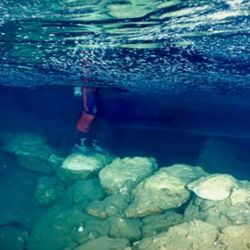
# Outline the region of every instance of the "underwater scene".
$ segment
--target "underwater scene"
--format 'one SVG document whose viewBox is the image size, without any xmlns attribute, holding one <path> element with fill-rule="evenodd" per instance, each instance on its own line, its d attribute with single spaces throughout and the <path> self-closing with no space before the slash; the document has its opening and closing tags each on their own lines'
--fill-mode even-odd
<svg viewBox="0 0 250 250">
<path fill-rule="evenodd" d="M 250 250 L 250 2 L 246 0 L 1 0 L 0 7 L 0 250 Z"/>
</svg>

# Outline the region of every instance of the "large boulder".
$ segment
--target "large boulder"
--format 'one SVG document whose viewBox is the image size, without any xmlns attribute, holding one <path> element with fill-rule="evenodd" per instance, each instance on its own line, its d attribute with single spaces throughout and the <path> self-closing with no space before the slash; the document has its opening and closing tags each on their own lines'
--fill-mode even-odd
<svg viewBox="0 0 250 250">
<path fill-rule="evenodd" d="M 187 249 L 212 250 L 217 249 L 214 244 L 217 239 L 217 235 L 219 234 L 219 230 L 214 226 L 201 221 L 191 221 L 191 222 L 180 224 L 172 227 L 166 232 L 144 239 L 133 246 L 132 250 L 146 250 L 161 249 L 168 250 Z"/>
<path fill-rule="evenodd" d="M 217 228 L 213 225 L 197 220 L 186 222 L 172 227 L 166 232 L 147 238 L 146 238 L 139 242 L 135 243 L 132 249 L 135 250 L 151 250 L 155 249 L 174 250 L 184 249 L 215 250 L 221 250 L 225 249 L 234 250 L 248 250 L 250 243 L 250 225 L 232 226 L 227 227 L 220 229 Z"/>
<path fill-rule="evenodd" d="M 59 156 L 57 152 L 49 146 L 47 145 L 46 140 L 43 136 L 35 134 L 23 133 L 9 136 L 7 141 L 5 143 L 4 148 L 5 152 L 15 155 L 20 166 L 27 168 L 31 170 L 49 174 L 53 173 L 61 164 L 64 159 L 60 156 Z"/>
<path fill-rule="evenodd" d="M 230 195 L 226 199 L 220 200 L 211 200 L 205 199 L 195 196 L 192 199 L 185 211 L 185 219 L 188 220 L 197 219 L 205 221 L 209 223 L 217 226 L 224 227 L 234 225 L 250 224 L 250 183 L 246 181 L 236 181 L 235 185 L 231 189 Z"/>
<path fill-rule="evenodd" d="M 106 190 L 107 192 L 112 193 L 127 193 L 133 188 L 141 181 L 152 174 L 156 170 L 157 166 L 156 162 L 153 158 L 135 157 L 133 158 L 127 157 L 123 159 L 118 158 L 113 161 L 110 165 L 108 165 L 100 171 L 99 176 L 101 184 Z"/>
<path fill-rule="evenodd" d="M 218 237 L 217 244 L 220 243 L 224 246 L 227 246 L 223 249 L 238 250 L 248 250 L 250 247 L 250 225 L 243 225 L 239 226 L 230 226 L 222 229 L 220 236 Z"/>
<path fill-rule="evenodd" d="M 130 205 L 127 209 L 125 213 L 128 218 L 135 217 L 142 217 L 162 212 L 169 209 L 179 207 L 189 200 L 190 196 L 190 193 L 185 186 L 187 184 L 179 178 L 169 173 L 168 168 L 162 168 L 152 176 L 149 177 L 140 183 L 133 191 L 133 199 Z"/>
<path fill-rule="evenodd" d="M 85 179 L 90 177 L 97 173 L 100 169 L 104 167 L 104 163 L 102 159 L 95 157 L 91 155 L 86 155 L 79 153 L 74 153 L 70 155 L 63 161 L 62 166 L 58 169 L 57 173 L 60 179 L 64 181 L 68 181 L 80 179 Z"/>
<path fill-rule="evenodd" d="M 228 198 L 234 185 L 235 185 L 235 180 L 232 176 L 224 174 L 225 175 L 215 174 L 207 177 L 203 177 L 193 182 L 188 184 L 188 189 L 192 191 L 199 197 L 204 199 L 213 200 L 222 200 Z"/>
</svg>

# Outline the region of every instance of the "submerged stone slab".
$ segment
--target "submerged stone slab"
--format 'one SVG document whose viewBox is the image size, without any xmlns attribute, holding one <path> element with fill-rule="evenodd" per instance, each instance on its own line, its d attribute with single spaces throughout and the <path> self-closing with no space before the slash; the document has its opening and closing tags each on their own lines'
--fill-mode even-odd
<svg viewBox="0 0 250 250">
<path fill-rule="evenodd" d="M 129 158 L 131 157 L 127 157 L 123 159 L 118 158 L 113 161 L 110 165 L 108 165 L 100 171 L 99 176 L 101 184 L 109 193 L 127 193 L 133 188 L 141 181 L 152 174 L 156 170 L 157 166 L 156 162 L 153 158 L 137 157 Z"/>
<path fill-rule="evenodd" d="M 207 177 L 201 178 L 193 182 L 188 184 L 188 189 L 192 191 L 199 197 L 205 199 L 219 201 L 217 200 L 222 200 L 228 198 L 235 183 L 235 179 L 232 176 L 228 175 L 223 175 L 215 174 Z"/>
<path fill-rule="evenodd" d="M 86 155 L 79 153 L 74 153 L 70 155 L 63 161 L 63 162 L 61 166 L 58 170 L 58 176 L 63 180 L 85 179 L 92 176 L 94 174 L 98 172 L 104 165 L 102 160 L 93 156 Z"/>
<path fill-rule="evenodd" d="M 127 209 L 125 213 L 128 218 L 133 217 L 142 217 L 165 211 L 166 210 L 179 207 L 183 204 L 188 200 L 190 196 L 190 192 L 186 189 L 185 184 L 181 179 L 174 176 L 170 174 L 166 171 L 165 172 L 166 168 L 162 168 L 152 176 L 149 177 L 140 183 L 133 191 L 133 197 L 132 201 L 130 205 Z"/>
<path fill-rule="evenodd" d="M 8 137 L 8 141 L 5 142 L 4 149 L 7 152 L 15 155 L 20 166 L 27 168 L 31 170 L 49 174 L 53 172 L 62 164 L 63 158 L 58 155 L 56 151 L 46 144 L 46 140 L 43 136 L 36 134 L 24 133 L 13 135 Z"/>
</svg>

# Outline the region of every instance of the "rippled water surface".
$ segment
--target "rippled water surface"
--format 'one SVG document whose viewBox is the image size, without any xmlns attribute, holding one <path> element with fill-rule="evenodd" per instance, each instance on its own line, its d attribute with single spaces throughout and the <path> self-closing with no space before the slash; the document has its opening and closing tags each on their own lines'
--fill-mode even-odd
<svg viewBox="0 0 250 250">
<path fill-rule="evenodd" d="M 80 75 L 84 74 L 93 79 L 92 84 L 102 86 L 117 86 L 142 90 L 179 92 L 192 91 L 235 92 L 248 90 L 250 81 L 250 34 L 249 1 L 245 0 L 184 0 L 56 0 L 1 0 L 0 7 L 0 80 L 2 85 L 12 85 L 16 86 L 53 84 L 74 85 L 79 84 Z"/>
</svg>

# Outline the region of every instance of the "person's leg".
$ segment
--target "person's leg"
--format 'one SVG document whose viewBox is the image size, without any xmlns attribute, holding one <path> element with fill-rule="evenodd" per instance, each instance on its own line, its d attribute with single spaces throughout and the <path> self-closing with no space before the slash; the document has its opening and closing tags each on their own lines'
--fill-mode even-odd
<svg viewBox="0 0 250 250">
<path fill-rule="evenodd" d="M 94 145 L 93 144 L 93 142 L 96 142 L 96 137 L 97 131 L 96 124 L 97 118 L 95 118 L 92 122 L 88 133 L 86 139 L 86 143 L 90 146 Z"/>
<path fill-rule="evenodd" d="M 81 146 L 84 145 L 86 140 L 87 140 L 88 134 L 89 133 L 84 133 L 78 130 L 76 133 L 75 139 L 75 143 L 77 146 Z"/>
</svg>

